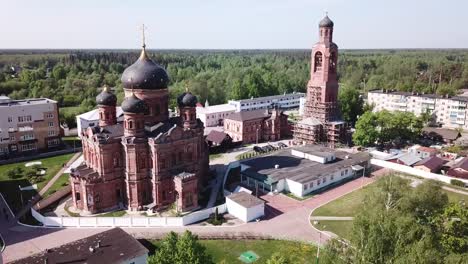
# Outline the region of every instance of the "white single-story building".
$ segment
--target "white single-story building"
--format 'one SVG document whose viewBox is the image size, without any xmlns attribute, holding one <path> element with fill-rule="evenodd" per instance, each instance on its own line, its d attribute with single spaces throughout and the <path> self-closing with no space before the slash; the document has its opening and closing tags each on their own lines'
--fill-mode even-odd
<svg viewBox="0 0 468 264">
<path fill-rule="evenodd" d="M 81 131 L 89 127 L 93 127 L 98 125 L 99 123 L 99 113 L 98 109 L 94 109 L 90 111 L 76 116 L 77 128 L 78 135 L 81 139 Z M 116 113 L 117 121 L 123 121 L 123 111 L 119 105 L 117 108 L 116 106 Z"/>
<path fill-rule="evenodd" d="M 238 176 L 240 183 L 263 192 L 289 192 L 298 197 L 303 197 L 313 192 L 321 189 L 331 184 L 342 181 L 349 178 L 362 176 L 369 171 L 370 163 L 370 155 L 364 152 L 354 153 L 349 153 L 313 145 L 278 151 L 271 155 L 256 158 L 240 162 L 240 172 Z"/>
<path fill-rule="evenodd" d="M 264 201 L 244 191 L 240 191 L 232 194 L 226 197 L 226 204 L 228 213 L 245 222 L 249 222 L 264 216 Z"/>
</svg>

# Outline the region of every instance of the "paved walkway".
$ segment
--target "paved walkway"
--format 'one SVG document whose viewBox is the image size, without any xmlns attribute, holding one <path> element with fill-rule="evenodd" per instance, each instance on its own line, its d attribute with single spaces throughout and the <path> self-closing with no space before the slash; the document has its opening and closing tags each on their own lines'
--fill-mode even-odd
<svg viewBox="0 0 468 264">
<path fill-rule="evenodd" d="M 374 181 L 374 178 L 361 178 L 352 181 L 303 201 L 298 201 L 283 195 L 272 196 L 268 195 L 262 197 L 267 201 L 266 205 L 274 214 L 259 222 L 252 222 L 235 226 L 224 226 L 220 227 L 206 226 L 167 227 L 151 228 L 124 228 L 124 230 L 138 238 L 161 238 L 170 231 L 181 232 L 189 230 L 197 234 L 201 237 L 260 237 L 320 243 L 325 243 L 328 238 L 320 235 L 320 231 L 312 227 L 309 218 L 312 210 Z M 0 225 L 1 232 L 5 239 L 7 246 L 4 252 L 4 258 L 6 262 L 23 257 L 79 239 L 98 233 L 109 228 L 53 228 L 27 227 L 12 223 L 8 225 Z"/>
</svg>

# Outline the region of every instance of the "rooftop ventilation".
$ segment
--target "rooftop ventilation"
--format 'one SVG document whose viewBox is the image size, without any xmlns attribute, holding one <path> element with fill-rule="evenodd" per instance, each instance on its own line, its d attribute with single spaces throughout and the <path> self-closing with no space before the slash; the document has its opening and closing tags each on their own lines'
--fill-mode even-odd
<svg viewBox="0 0 468 264">
<path fill-rule="evenodd" d="M 276 163 L 274 167 L 276 168 L 274 169 L 279 169 L 280 166 L 277 164 Z"/>
</svg>

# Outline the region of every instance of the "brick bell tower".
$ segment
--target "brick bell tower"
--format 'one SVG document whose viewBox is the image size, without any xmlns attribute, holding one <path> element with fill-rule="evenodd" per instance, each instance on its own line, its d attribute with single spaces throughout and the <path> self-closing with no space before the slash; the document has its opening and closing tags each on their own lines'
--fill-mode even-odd
<svg viewBox="0 0 468 264">
<path fill-rule="evenodd" d="M 311 58 L 310 80 L 307 85 L 307 90 L 306 101 L 304 107 L 303 119 L 297 123 L 294 129 L 294 138 L 296 144 L 314 144 L 320 142 L 328 142 L 330 147 L 334 147 L 337 142 L 344 141 L 346 136 L 346 125 L 341 119 L 338 101 L 338 88 L 339 88 L 337 76 L 338 47 L 333 41 L 333 35 L 334 23 L 327 15 L 319 22 L 319 41 L 312 47 Z"/>
<path fill-rule="evenodd" d="M 304 114 L 304 118 L 312 117 L 324 122 L 334 121 L 339 119 L 339 114 L 337 101 L 338 93 L 337 67 L 338 51 L 338 46 L 333 41 L 333 30 L 334 24 L 327 15 L 319 24 L 319 41 L 313 46 L 311 56 L 311 63 L 310 78 L 307 89 L 307 95 Z"/>
</svg>

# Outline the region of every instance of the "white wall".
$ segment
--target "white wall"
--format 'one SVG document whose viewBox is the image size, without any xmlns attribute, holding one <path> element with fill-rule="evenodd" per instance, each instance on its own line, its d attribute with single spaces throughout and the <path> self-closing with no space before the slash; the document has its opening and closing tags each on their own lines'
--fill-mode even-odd
<svg viewBox="0 0 468 264">
<path fill-rule="evenodd" d="M 247 222 L 249 222 L 255 220 L 264 216 L 265 214 L 264 206 L 265 207 L 264 203 L 263 202 L 262 204 L 260 204 L 250 208 L 247 208 Z"/>
<path fill-rule="evenodd" d="M 353 176 L 355 175 L 354 172 L 351 167 L 344 168 L 334 173 L 331 173 L 327 175 L 322 176 L 317 179 L 304 183 L 299 183 L 289 179 L 287 179 L 287 183 L 290 192 L 294 194 L 295 196 L 302 197 L 314 191 L 322 188 L 331 184 Z M 318 181 L 321 181 L 320 185 L 319 186 Z M 325 182 L 322 181 L 325 179 Z M 312 184 L 312 187 L 309 186 Z"/>
<path fill-rule="evenodd" d="M 286 179 L 286 180 L 288 187 L 289 191 L 295 195 L 295 196 L 302 197 L 303 195 L 303 184 L 293 181 L 289 179 Z"/>
<path fill-rule="evenodd" d="M 182 217 L 142 217 L 144 216 L 134 217 L 131 216 L 127 217 L 46 217 L 42 215 L 35 210 L 31 208 L 31 212 L 34 218 L 45 226 L 52 227 L 158 227 L 179 226 L 183 226 L 198 222 L 208 218 L 210 214 L 215 212 L 215 207 L 203 210 L 194 212 Z M 226 204 L 217 206 L 219 214 L 225 213 L 227 210 Z"/>
<path fill-rule="evenodd" d="M 448 183 L 453 179 L 461 181 L 468 185 L 468 179 L 464 179 L 447 176 L 439 174 L 431 173 L 411 167 L 386 161 L 375 159 L 371 159 L 371 164 L 374 165 L 381 167 L 388 168 L 397 171 L 425 178 L 427 179 L 431 179 L 443 182 Z"/>
<path fill-rule="evenodd" d="M 248 222 L 247 217 L 247 211 L 244 207 L 232 200 L 228 197 L 226 197 L 226 204 L 228 212 L 228 213 L 245 222 Z"/>
</svg>

